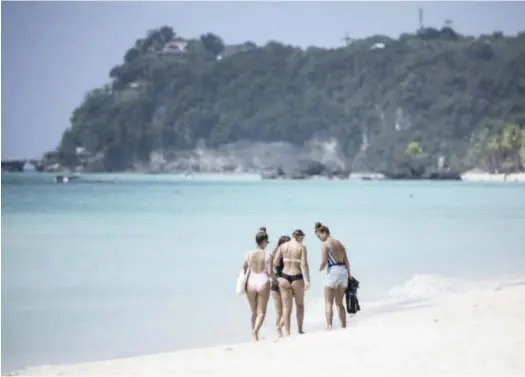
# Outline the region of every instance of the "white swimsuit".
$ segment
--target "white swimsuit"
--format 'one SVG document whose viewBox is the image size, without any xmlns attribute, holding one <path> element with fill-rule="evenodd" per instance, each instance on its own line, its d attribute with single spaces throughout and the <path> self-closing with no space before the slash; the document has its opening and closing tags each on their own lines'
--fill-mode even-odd
<svg viewBox="0 0 525 377">
<path fill-rule="evenodd" d="M 251 256 L 254 252 L 249 252 L 247 255 L 246 260 L 248 264 L 248 268 L 250 272 L 248 277 L 247 284 L 248 288 L 253 291 L 254 290 L 258 292 L 262 291 L 266 283 L 270 280 L 268 272 L 271 267 L 270 265 L 272 258 L 270 252 L 264 251 L 265 255 L 264 266 L 264 270 L 261 272 L 254 272 L 251 268 L 250 263 L 251 265 Z"/>
</svg>

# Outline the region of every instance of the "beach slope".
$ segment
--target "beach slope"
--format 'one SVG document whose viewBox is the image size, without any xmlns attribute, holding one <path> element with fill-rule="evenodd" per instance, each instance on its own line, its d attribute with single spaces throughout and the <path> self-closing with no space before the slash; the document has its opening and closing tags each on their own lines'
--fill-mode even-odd
<svg viewBox="0 0 525 377">
<path fill-rule="evenodd" d="M 470 374 L 483 375 L 525 375 L 525 285 L 515 285 L 491 290 L 445 296 L 434 305 L 378 315 L 349 322 L 349 329 L 315 332 L 276 342 L 269 340 L 259 342 L 199 349 L 132 358 L 72 365 L 40 367 L 19 371 L 17 375 L 59 375 L 63 376 L 100 375 L 124 376 L 141 375 L 298 375 L 339 375 L 343 374 L 360 375 Z"/>
</svg>

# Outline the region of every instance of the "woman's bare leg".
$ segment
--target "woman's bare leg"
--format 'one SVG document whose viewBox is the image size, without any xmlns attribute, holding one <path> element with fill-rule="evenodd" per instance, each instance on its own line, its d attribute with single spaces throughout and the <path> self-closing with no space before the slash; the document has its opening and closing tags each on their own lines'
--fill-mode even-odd
<svg viewBox="0 0 525 377">
<path fill-rule="evenodd" d="M 341 286 L 337 288 L 336 293 L 335 301 L 337 308 L 341 325 L 342 328 L 346 328 L 346 311 L 343 302 L 344 296 L 345 298 L 346 287 Z"/>
<path fill-rule="evenodd" d="M 283 320 L 286 333 L 287 337 L 291 335 L 290 324 L 291 326 L 291 314 L 293 302 L 292 301 L 292 292 L 291 287 L 288 281 L 284 279 L 279 279 L 280 291 L 282 299 L 283 311 Z"/>
<path fill-rule="evenodd" d="M 327 327 L 327 330 L 332 330 L 333 307 L 335 289 L 325 287 L 324 291 L 325 297 L 325 311 Z"/>
<path fill-rule="evenodd" d="M 274 302 L 275 309 L 276 313 L 276 327 L 278 335 L 279 338 L 283 337 L 282 336 L 283 316 L 282 318 L 282 300 L 281 295 L 279 291 L 271 291 L 271 295 Z"/>
<path fill-rule="evenodd" d="M 303 329 L 304 315 L 304 297 L 305 293 L 304 284 L 304 280 L 300 279 L 295 281 L 291 284 L 293 295 L 295 299 L 296 315 L 299 335 L 304 333 Z"/>
<path fill-rule="evenodd" d="M 257 318 L 255 323 L 255 327 L 253 331 L 255 340 L 258 341 L 259 339 L 259 331 L 264 321 L 266 314 L 270 293 L 270 286 L 269 281 L 262 290 L 258 293 L 257 300 Z"/>
<path fill-rule="evenodd" d="M 248 299 L 251 311 L 251 328 L 253 332 L 253 329 L 254 331 L 257 314 L 257 293 L 256 291 L 252 291 L 246 290 L 246 295 Z"/>
</svg>

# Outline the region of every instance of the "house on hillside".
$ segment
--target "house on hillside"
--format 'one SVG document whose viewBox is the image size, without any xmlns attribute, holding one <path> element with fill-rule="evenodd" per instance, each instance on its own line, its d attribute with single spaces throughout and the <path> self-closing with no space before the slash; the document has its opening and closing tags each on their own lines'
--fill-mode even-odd
<svg viewBox="0 0 525 377">
<path fill-rule="evenodd" d="M 385 48 L 385 44 L 383 43 L 377 43 L 373 44 L 370 48 L 370 50 L 384 49 Z"/>
<path fill-rule="evenodd" d="M 161 53 L 164 54 L 173 55 L 186 54 L 188 53 L 187 49 L 188 43 L 189 42 L 181 38 L 176 38 L 171 41 L 165 44 Z"/>
</svg>

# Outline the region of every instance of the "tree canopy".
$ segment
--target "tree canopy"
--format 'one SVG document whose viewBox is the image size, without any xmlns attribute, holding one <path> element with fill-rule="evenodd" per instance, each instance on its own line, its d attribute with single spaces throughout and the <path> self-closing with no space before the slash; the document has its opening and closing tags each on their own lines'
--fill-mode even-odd
<svg viewBox="0 0 525 377">
<path fill-rule="evenodd" d="M 406 153 L 409 155 L 415 156 L 420 154 L 424 152 L 423 151 L 421 147 L 418 142 L 412 141 L 408 144 L 408 145 L 406 149 Z"/>
<path fill-rule="evenodd" d="M 332 138 L 338 141 L 340 150 L 351 160 L 360 155 L 360 169 L 380 171 L 391 168 L 399 155 L 424 151 L 430 165 L 443 155 L 449 167 L 460 169 L 481 166 L 493 169 L 521 170 L 525 151 L 525 32 L 515 36 L 505 36 L 498 32 L 478 37 L 462 36 L 449 27 L 420 29 L 416 34 L 404 34 L 395 39 L 379 35 L 355 41 L 343 47 L 328 49 L 313 47 L 302 49 L 273 41 L 259 47 L 250 41 L 237 45 L 226 45 L 220 37 L 209 32 L 198 39 L 180 38 L 171 27 L 163 26 L 140 39 L 124 54 L 122 63 L 110 69 L 108 85 L 90 91 L 71 116 L 71 126 L 64 133 L 54 156 L 65 166 L 79 165 L 78 146 L 92 155 L 102 156 L 101 170 L 130 170 L 136 162 L 149 163 L 153 153 L 161 153 L 169 159 L 173 151 L 190 149 L 201 143 L 211 148 L 234 141 L 286 141 L 299 146 L 312 139 Z"/>
</svg>

